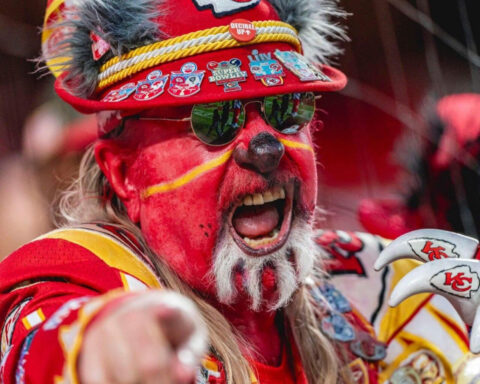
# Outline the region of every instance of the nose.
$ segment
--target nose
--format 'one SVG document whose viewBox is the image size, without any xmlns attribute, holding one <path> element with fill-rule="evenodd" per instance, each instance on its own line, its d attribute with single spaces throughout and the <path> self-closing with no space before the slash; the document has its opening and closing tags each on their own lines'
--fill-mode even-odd
<svg viewBox="0 0 480 384">
<path fill-rule="evenodd" d="M 265 174 L 274 171 L 278 166 L 285 150 L 283 144 L 273 135 L 267 132 L 260 132 L 250 140 L 248 150 L 238 147 L 234 151 L 233 158 L 241 166 L 254 169 L 261 173 Z"/>
</svg>

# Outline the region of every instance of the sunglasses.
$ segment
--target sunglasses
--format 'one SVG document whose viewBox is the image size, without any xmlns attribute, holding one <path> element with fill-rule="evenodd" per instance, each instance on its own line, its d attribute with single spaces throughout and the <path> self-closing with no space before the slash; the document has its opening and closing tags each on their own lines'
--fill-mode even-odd
<svg viewBox="0 0 480 384">
<path fill-rule="evenodd" d="M 189 118 L 179 119 L 174 119 L 158 117 L 142 117 L 137 115 L 124 118 L 123 123 L 128 119 L 145 120 L 190 121 L 191 127 L 197 138 L 204 143 L 211 146 L 222 146 L 232 142 L 244 126 L 246 119 L 246 105 L 253 103 L 260 103 L 264 120 L 277 131 L 283 134 L 292 135 L 297 133 L 311 122 L 315 113 L 315 95 L 310 92 L 307 93 L 293 93 L 280 95 L 268 96 L 258 100 L 251 100 L 245 101 L 239 100 L 223 101 L 193 105 Z"/>
</svg>

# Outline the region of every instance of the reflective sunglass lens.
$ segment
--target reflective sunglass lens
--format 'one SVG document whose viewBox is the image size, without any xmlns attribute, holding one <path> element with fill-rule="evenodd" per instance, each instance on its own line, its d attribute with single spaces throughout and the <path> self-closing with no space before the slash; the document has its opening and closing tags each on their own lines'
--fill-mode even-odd
<svg viewBox="0 0 480 384">
<path fill-rule="evenodd" d="M 192 128 L 197 137 L 203 142 L 210 145 L 223 145 L 228 143 L 234 139 L 238 131 L 243 127 L 245 120 L 245 116 L 243 106 L 241 102 L 237 100 L 194 105 L 192 111 L 191 122 Z"/>
<path fill-rule="evenodd" d="M 284 95 L 268 96 L 264 98 L 264 106 L 265 116 L 271 126 L 278 131 L 284 134 L 293 134 L 297 133 L 312 120 L 315 112 L 315 97 L 313 93 L 293 93 Z"/>
</svg>

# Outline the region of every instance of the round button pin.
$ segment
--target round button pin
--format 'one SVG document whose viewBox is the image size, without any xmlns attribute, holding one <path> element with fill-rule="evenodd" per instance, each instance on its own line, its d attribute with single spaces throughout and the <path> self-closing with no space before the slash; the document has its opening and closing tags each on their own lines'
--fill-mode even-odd
<svg viewBox="0 0 480 384">
<path fill-rule="evenodd" d="M 250 21 L 243 19 L 236 19 L 231 22 L 229 27 L 229 31 L 232 37 L 236 40 L 240 42 L 248 42 L 254 39 L 256 35 L 256 29 L 254 25 Z"/>
</svg>

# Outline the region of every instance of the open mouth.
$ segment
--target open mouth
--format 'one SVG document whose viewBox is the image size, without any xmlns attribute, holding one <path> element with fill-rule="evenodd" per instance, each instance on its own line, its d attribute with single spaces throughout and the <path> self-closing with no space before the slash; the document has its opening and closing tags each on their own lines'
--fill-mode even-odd
<svg viewBox="0 0 480 384">
<path fill-rule="evenodd" d="M 244 196 L 239 204 L 233 207 L 229 219 L 230 231 L 234 240 L 241 249 L 246 253 L 253 256 L 263 256 L 271 253 L 282 247 L 288 238 L 291 226 L 294 189 L 294 184 L 292 182 L 286 185 L 274 187 L 262 192 Z"/>
</svg>

